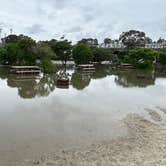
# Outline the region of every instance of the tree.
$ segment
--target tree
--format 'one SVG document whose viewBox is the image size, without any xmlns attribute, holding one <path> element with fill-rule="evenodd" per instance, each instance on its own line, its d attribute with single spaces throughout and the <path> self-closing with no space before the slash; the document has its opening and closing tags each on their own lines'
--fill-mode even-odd
<svg viewBox="0 0 166 166">
<path fill-rule="evenodd" d="M 112 60 L 113 56 L 112 55 L 112 50 L 107 48 L 101 48 L 93 47 L 92 50 L 93 55 L 95 63 L 96 62 L 102 63 L 100 62 L 104 61 L 108 61 Z"/>
<path fill-rule="evenodd" d="M 158 57 L 158 60 L 157 60 L 159 64 L 164 65 L 166 65 L 166 53 L 165 52 L 161 52 Z"/>
<path fill-rule="evenodd" d="M 165 43 L 166 41 L 165 39 L 161 38 L 159 38 L 157 42 L 159 44 Z"/>
<path fill-rule="evenodd" d="M 57 56 L 56 55 L 49 45 L 43 42 L 38 42 L 37 45 L 37 54 L 39 59 L 49 58 L 50 59 L 55 59 Z"/>
<path fill-rule="evenodd" d="M 51 46 L 53 50 L 56 54 L 58 59 L 61 60 L 66 66 L 66 63 L 69 59 L 70 61 L 71 56 L 72 48 L 71 42 L 67 40 L 62 40 L 64 41 L 54 41 L 50 42 Z"/>
<path fill-rule="evenodd" d="M 159 55 L 159 53 L 150 49 L 140 48 L 141 49 L 137 49 L 129 51 L 128 55 L 127 59 L 126 57 L 127 62 L 131 63 L 132 65 L 138 68 L 145 69 L 151 69 L 155 66 L 153 66 L 155 61 Z"/>
<path fill-rule="evenodd" d="M 26 39 L 23 39 L 18 42 L 18 46 L 19 48 L 18 53 L 19 65 L 35 65 L 36 63 L 36 43 L 33 39 L 29 38 L 24 38 Z"/>
<path fill-rule="evenodd" d="M 19 59 L 18 54 L 19 50 L 18 43 L 10 43 L 6 45 L 5 48 L 7 52 L 6 58 L 6 62 L 11 65 L 15 65 L 18 64 L 19 60 L 18 57 Z"/>
<path fill-rule="evenodd" d="M 88 46 L 83 44 L 79 44 L 78 46 L 77 44 L 73 50 L 73 58 L 76 64 L 85 64 L 90 63 L 93 59 L 93 54 L 91 48 Z"/>
<path fill-rule="evenodd" d="M 86 38 L 83 39 L 77 42 L 79 43 L 76 44 L 83 44 L 91 46 L 97 46 L 98 44 L 98 40 L 96 39 L 90 38 L 84 39 Z"/>
<path fill-rule="evenodd" d="M 111 44 L 112 40 L 109 38 L 105 38 L 104 41 L 105 46 L 106 45 Z"/>
<path fill-rule="evenodd" d="M 38 45 L 37 49 L 38 55 L 39 60 L 40 58 L 40 65 L 42 69 L 45 73 L 51 73 L 56 72 L 56 68 L 55 65 L 53 65 L 52 61 L 51 61 L 54 56 L 55 59 L 56 55 L 53 51 L 47 44 L 41 43 L 39 44 Z"/>
<path fill-rule="evenodd" d="M 1 40 L 7 44 L 10 43 L 17 43 L 19 41 L 19 37 L 16 35 L 10 35 L 6 37 Z"/>
<path fill-rule="evenodd" d="M 5 65 L 7 65 L 8 64 L 7 51 L 5 48 L 1 47 L 0 48 L 0 64 Z"/>
<path fill-rule="evenodd" d="M 147 38 L 149 40 L 146 36 L 147 35 L 143 32 L 135 30 L 131 30 L 127 32 L 123 32 L 120 36 L 119 40 L 128 48 L 136 48 L 145 47 L 146 42 Z"/>
<path fill-rule="evenodd" d="M 147 37 L 145 37 L 145 43 L 147 44 L 151 44 L 153 41 L 151 38 Z"/>
<path fill-rule="evenodd" d="M 13 34 L 11 35 L 10 35 L 2 39 L 2 40 L 5 44 L 12 43 L 16 43 L 24 39 L 30 39 L 30 37 L 22 35 L 23 34 L 17 35 Z"/>
</svg>

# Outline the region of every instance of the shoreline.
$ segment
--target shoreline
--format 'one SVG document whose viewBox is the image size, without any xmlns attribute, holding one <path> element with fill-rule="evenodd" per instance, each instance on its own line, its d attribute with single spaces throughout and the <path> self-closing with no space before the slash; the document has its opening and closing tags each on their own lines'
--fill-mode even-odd
<svg viewBox="0 0 166 166">
<path fill-rule="evenodd" d="M 128 130 L 128 136 L 123 138 L 118 138 L 108 142 L 102 142 L 96 145 L 92 145 L 84 149 L 75 149 L 63 150 L 59 153 L 53 154 L 49 154 L 45 156 L 42 156 L 40 160 L 26 162 L 19 166 L 36 166 L 34 165 L 41 166 L 108 166 L 106 165 L 113 166 L 166 166 L 166 124 L 162 124 L 158 125 L 148 121 L 141 117 L 136 114 L 130 114 L 125 118 L 124 122 Z"/>
</svg>

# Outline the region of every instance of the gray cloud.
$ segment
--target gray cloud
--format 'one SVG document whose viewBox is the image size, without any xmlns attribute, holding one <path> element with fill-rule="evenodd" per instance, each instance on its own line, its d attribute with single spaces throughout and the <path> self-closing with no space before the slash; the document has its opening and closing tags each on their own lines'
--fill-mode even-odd
<svg viewBox="0 0 166 166">
<path fill-rule="evenodd" d="M 42 25 L 38 24 L 36 24 L 32 25 L 32 26 L 27 28 L 29 34 L 39 34 L 43 32 L 45 32 L 45 30 L 44 30 Z"/>
<path fill-rule="evenodd" d="M 156 39 L 161 36 L 166 39 L 166 31 L 165 33 L 166 26 L 165 22 L 166 14 L 165 9 L 166 5 L 166 1 L 162 0 L 141 0 L 137 1 L 129 0 L 91 0 L 87 1 L 83 0 L 30 0 L 26 1 L 22 0 L 8 0 L 2 1 L 0 5 L 4 7 L 0 11 L 0 22 L 5 23 L 5 24 L 0 25 L 7 33 L 10 28 L 13 28 L 15 33 L 23 33 L 31 36 L 38 40 L 42 39 L 42 40 L 46 39 L 57 38 L 64 34 L 71 40 L 77 41 L 81 38 L 86 37 L 93 37 L 98 38 L 101 40 L 106 37 L 114 38 L 118 38 L 118 37 L 122 31 L 126 31 L 130 29 L 136 29 L 144 31 L 151 37 L 154 39 Z"/>
</svg>

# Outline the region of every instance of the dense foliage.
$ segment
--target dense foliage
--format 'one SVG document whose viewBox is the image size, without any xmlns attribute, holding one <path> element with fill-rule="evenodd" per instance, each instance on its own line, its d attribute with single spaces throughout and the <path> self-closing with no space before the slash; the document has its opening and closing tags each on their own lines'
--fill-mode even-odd
<svg viewBox="0 0 166 166">
<path fill-rule="evenodd" d="M 157 60 L 159 64 L 164 65 L 166 65 L 166 52 L 161 52 L 159 55 Z"/>
<path fill-rule="evenodd" d="M 3 42 L 5 39 L 5 44 L 1 47 L 0 48 L 0 64 L 7 65 L 19 65 L 23 66 L 23 65 L 27 66 L 26 65 L 32 66 L 30 65 L 40 65 L 42 70 L 45 72 L 54 72 L 55 70 L 55 68 L 52 63 L 51 59 L 54 55 L 55 57 L 54 53 L 51 48 L 45 45 L 45 46 L 40 44 L 36 44 L 36 42 L 32 39 L 28 37 L 21 35 L 17 36 L 15 35 L 11 35 L 4 39 L 3 38 Z M 39 60 L 39 64 L 38 62 Z"/>
<path fill-rule="evenodd" d="M 151 69 L 155 66 L 153 66 L 156 60 L 159 55 L 159 53 L 150 49 L 145 49 L 141 48 L 143 49 L 137 49 L 129 51 L 129 52 L 125 60 L 127 61 L 125 62 L 127 62 L 138 68 L 145 69 Z"/>
<path fill-rule="evenodd" d="M 29 38 L 21 40 L 16 43 L 17 42 L 12 42 L 5 45 L 5 46 L 0 48 L 0 63 L 4 65 L 33 65 L 37 62 L 34 61 L 36 60 L 35 53 L 35 41 Z"/>
<path fill-rule="evenodd" d="M 146 42 L 147 43 L 151 43 L 153 41 L 148 37 L 145 36 L 147 35 L 143 32 L 135 30 L 129 30 L 131 31 L 123 32 L 120 36 L 119 41 L 121 41 L 126 47 L 131 49 L 136 48 L 145 47 Z"/>
<path fill-rule="evenodd" d="M 113 57 L 112 50 L 111 49 L 103 48 L 92 47 L 91 50 L 92 48 L 92 50 L 94 61 L 95 62 L 101 63 L 103 61 L 111 61 Z"/>
<path fill-rule="evenodd" d="M 73 58 L 76 64 L 86 64 L 90 63 L 93 59 L 93 55 L 92 50 L 88 45 L 80 44 L 78 45 L 76 45 L 73 50 Z"/>
<path fill-rule="evenodd" d="M 104 38 L 104 45 L 105 47 L 110 44 L 115 43 L 121 42 L 127 47 L 119 49 L 112 48 L 102 48 L 98 46 L 98 39 L 89 38 L 80 40 L 74 47 L 70 41 L 63 39 L 59 40 L 53 39 L 49 41 L 41 41 L 37 42 L 31 38 L 27 36 L 21 35 L 10 35 L 2 39 L 3 43 L 0 47 L 0 65 L 36 65 L 40 66 L 44 73 L 56 72 L 56 66 L 51 62 L 54 60 L 60 60 L 66 65 L 67 60 L 74 60 L 76 64 L 86 64 L 94 62 L 102 63 L 100 62 L 105 61 L 109 61 L 115 64 L 125 63 L 129 63 L 135 66 L 135 67 L 144 69 L 149 68 L 153 68 L 155 62 L 162 65 L 166 65 L 166 54 L 162 48 L 162 52 L 157 52 L 151 49 L 146 49 L 141 47 L 145 47 L 145 43 L 152 43 L 152 40 L 146 36 L 144 32 L 134 30 L 130 30 L 130 31 L 122 33 L 119 40 L 113 40 L 109 38 Z M 162 43 L 166 42 L 164 39 L 159 39 L 156 43 Z"/>
<path fill-rule="evenodd" d="M 71 59 L 72 46 L 70 41 L 66 40 L 60 41 L 53 40 L 49 43 L 54 52 L 55 53 L 56 53 L 58 61 L 59 60 L 61 60 L 65 65 L 67 61 Z"/>
</svg>

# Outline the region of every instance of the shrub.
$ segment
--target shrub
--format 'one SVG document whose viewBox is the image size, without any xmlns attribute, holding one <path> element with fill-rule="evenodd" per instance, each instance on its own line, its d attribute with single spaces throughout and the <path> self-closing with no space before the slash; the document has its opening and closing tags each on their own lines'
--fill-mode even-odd
<svg viewBox="0 0 166 166">
<path fill-rule="evenodd" d="M 85 64 L 90 63 L 93 59 L 93 54 L 91 48 L 88 46 L 83 44 L 79 44 L 78 46 L 77 44 L 73 50 L 73 54 L 72 52 L 73 58 L 76 64 Z"/>
</svg>

